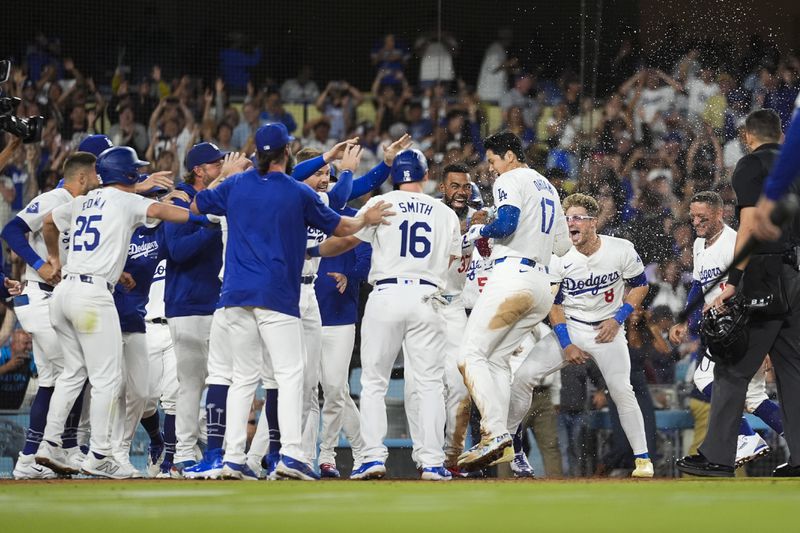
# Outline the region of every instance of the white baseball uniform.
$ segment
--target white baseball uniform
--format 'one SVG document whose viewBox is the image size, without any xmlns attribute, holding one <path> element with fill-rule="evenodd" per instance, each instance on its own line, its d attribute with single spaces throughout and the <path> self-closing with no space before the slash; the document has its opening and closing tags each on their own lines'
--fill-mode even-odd
<svg viewBox="0 0 800 533">
<path fill-rule="evenodd" d="M 368 280 L 375 287 L 367 302 L 362 325 L 361 357 L 362 361 L 361 430 L 364 443 L 363 458 L 365 462 L 387 460 L 388 451 L 383 442 L 387 429 L 385 398 L 393 364 L 402 347 L 405 353 L 407 373 L 411 371 L 417 397 L 419 437 L 417 461 L 424 467 L 442 466 L 444 459 L 444 370 L 446 347 L 445 330 L 438 304 L 434 299 L 445 286 L 451 257 L 461 257 L 460 225 L 456 214 L 440 202 L 426 195 L 397 190 L 379 197 L 392 205 L 396 215 L 390 219 L 392 223 L 363 229 L 355 235 L 373 246 L 372 263 Z M 362 212 L 379 200 L 374 197 L 362 208 Z"/>
<path fill-rule="evenodd" d="M 146 325 L 146 336 L 150 369 L 149 378 L 148 398 L 143 417 L 152 416 L 157 410 L 159 399 L 165 414 L 175 415 L 175 406 L 178 390 L 176 363 L 173 343 L 165 317 L 164 302 L 164 289 L 166 269 L 166 259 L 162 259 L 156 268 L 150 290 L 145 319 Z"/>
<path fill-rule="evenodd" d="M 63 281 L 55 288 L 51 309 L 51 320 L 58 334 L 64 353 L 64 371 L 57 380 L 43 439 L 59 444 L 66 418 L 87 377 L 91 384 L 91 450 L 97 454 L 110 455 L 112 451 L 110 438 L 113 409 L 121 385 L 122 339 L 118 315 L 112 296 L 113 285 L 120 277 L 126 258 L 127 246 L 136 227 L 148 224 L 147 209 L 154 201 L 111 187 L 104 187 L 77 198 L 53 211 L 53 219 L 60 232 L 71 228 L 71 239 L 66 263 L 63 268 Z"/>
<path fill-rule="evenodd" d="M 507 433 L 507 417 L 509 408 L 511 377 L 509 359 L 527 333 L 547 315 L 553 301 L 547 269 L 552 252 L 563 254 L 571 245 L 561 203 L 557 192 L 547 179 L 534 170 L 527 168 L 517 168 L 499 176 L 493 186 L 494 203 L 498 209 L 507 205 L 519 208 L 519 218 L 516 230 L 507 237 L 494 239 L 492 252 L 493 272 L 477 301 L 469 318 L 461 348 L 466 364 L 465 381 L 482 416 L 482 428 L 485 435 L 495 437 Z"/>
<path fill-rule="evenodd" d="M 639 277 L 645 271 L 639 256 L 629 241 L 599 234 L 601 242 L 600 248 L 588 257 L 573 248 L 562 257 L 554 259 L 551 263 L 551 273 L 562 282 L 556 302 L 562 304 L 570 337 L 576 346 L 590 355 L 596 363 L 606 382 L 609 393 L 617 407 L 621 424 L 635 455 L 648 453 L 643 418 L 630 381 L 631 362 L 624 327 L 620 327 L 612 342 L 600 343 L 595 340 L 597 334 L 596 327 L 603 321 L 613 317 L 623 303 L 626 281 Z"/>
<path fill-rule="evenodd" d="M 716 280 L 719 276 L 732 262 L 734 253 L 737 232 L 725 224 L 722 233 L 711 245 L 706 247 L 706 238 L 698 238 L 694 241 L 693 250 L 693 279 L 700 282 L 703 290 L 707 289 L 708 285 Z M 749 383 L 745 402 L 745 406 L 748 412 L 753 412 L 761 403 L 769 398 L 766 392 L 766 381 L 765 370 L 762 366 L 756 373 Z M 698 362 L 693 378 L 695 386 L 702 392 L 714 380 L 714 363 L 708 357 L 702 357 Z M 716 282 L 717 286 L 705 296 L 705 303 L 709 304 L 721 293 L 727 280 L 726 276 Z"/>
<path fill-rule="evenodd" d="M 213 314 L 209 339 L 209 347 L 207 367 L 208 373 L 206 380 L 206 385 L 219 385 L 230 386 L 233 372 L 233 360 L 229 345 L 228 322 L 222 308 L 217 308 Z M 223 280 L 225 268 L 225 254 L 227 243 L 228 226 L 226 217 L 218 217 L 221 228 L 223 248 L 223 262 L 218 279 Z"/>
</svg>

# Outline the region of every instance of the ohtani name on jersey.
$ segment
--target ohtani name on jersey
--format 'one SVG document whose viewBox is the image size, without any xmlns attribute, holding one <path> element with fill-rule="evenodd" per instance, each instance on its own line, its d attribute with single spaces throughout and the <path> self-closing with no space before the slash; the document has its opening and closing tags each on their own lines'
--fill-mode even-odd
<svg viewBox="0 0 800 533">
<path fill-rule="evenodd" d="M 539 191 L 545 190 L 550 191 L 551 189 L 551 184 L 547 181 L 543 179 L 539 178 L 535 178 L 537 179 L 534 179 L 534 184 Z"/>
<path fill-rule="evenodd" d="M 722 270 L 718 267 L 714 267 L 712 268 L 701 268 L 700 273 L 700 280 L 702 285 L 705 285 L 711 282 L 713 282 L 722 274 Z"/>
<path fill-rule="evenodd" d="M 129 248 L 128 254 L 130 258 L 138 258 L 150 255 L 150 253 L 158 250 L 159 246 L 157 241 L 151 241 L 149 242 L 145 242 L 140 244 L 130 243 Z"/>
<path fill-rule="evenodd" d="M 426 215 L 430 215 L 432 212 L 432 205 L 427 203 L 419 202 L 413 201 L 415 202 L 398 202 L 398 207 L 402 213 L 417 213 Z"/>
<path fill-rule="evenodd" d="M 586 293 L 590 293 L 596 295 L 615 284 L 621 278 L 621 274 L 615 271 L 607 274 L 597 275 L 590 273 L 588 278 L 584 280 L 577 280 L 567 277 L 562 280 L 561 289 L 571 295 L 577 295 Z"/>
</svg>

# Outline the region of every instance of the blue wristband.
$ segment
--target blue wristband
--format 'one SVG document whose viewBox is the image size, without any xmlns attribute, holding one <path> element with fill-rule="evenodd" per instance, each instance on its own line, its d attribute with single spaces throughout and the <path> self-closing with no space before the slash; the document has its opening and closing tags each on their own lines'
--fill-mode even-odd
<svg viewBox="0 0 800 533">
<path fill-rule="evenodd" d="M 33 265 L 31 265 L 34 269 L 38 271 L 45 263 L 46 262 L 42 259 L 38 259 Z"/>
<path fill-rule="evenodd" d="M 561 348 L 564 349 L 572 344 L 568 331 L 566 323 L 557 324 L 553 327 L 553 331 L 555 332 L 560 344 Z"/>
<path fill-rule="evenodd" d="M 306 253 L 311 257 L 321 257 L 320 252 L 320 246 L 319 245 L 309 248 L 307 248 Z"/>
<path fill-rule="evenodd" d="M 189 215 L 188 222 L 190 222 L 204 226 L 205 226 L 211 223 L 205 215 L 198 215 L 190 212 Z"/>
<path fill-rule="evenodd" d="M 616 320 L 621 326 L 634 310 L 633 306 L 628 303 L 624 303 L 617 311 L 614 316 L 615 322 Z"/>
</svg>

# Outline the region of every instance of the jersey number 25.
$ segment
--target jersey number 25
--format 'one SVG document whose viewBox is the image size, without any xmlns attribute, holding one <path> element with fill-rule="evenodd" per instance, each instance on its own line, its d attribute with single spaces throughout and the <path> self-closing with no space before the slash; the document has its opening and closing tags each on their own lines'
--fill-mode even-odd
<svg viewBox="0 0 800 533">
<path fill-rule="evenodd" d="M 92 215 L 88 217 L 80 216 L 76 220 L 77 227 L 73 235 L 73 251 L 81 251 L 84 249 L 88 251 L 92 251 L 99 245 L 100 235 L 98 228 L 93 226 L 93 224 L 102 220 L 102 215 Z"/>
</svg>

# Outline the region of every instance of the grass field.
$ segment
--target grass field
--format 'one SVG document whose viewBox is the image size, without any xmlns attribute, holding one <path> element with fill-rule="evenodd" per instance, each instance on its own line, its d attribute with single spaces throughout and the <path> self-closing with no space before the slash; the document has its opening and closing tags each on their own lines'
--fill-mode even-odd
<svg viewBox="0 0 800 533">
<path fill-rule="evenodd" d="M 690 479 L 637 481 L 456 481 L 445 484 L 407 481 L 360 482 L 270 482 L 108 481 L 0 482 L 0 531 L 32 531 L 81 532 L 212 531 L 223 533 L 246 531 L 356 531 L 417 533 L 421 531 L 505 532 L 518 531 L 668 531 L 673 533 L 693 531 L 798 531 L 797 511 L 800 506 L 800 480 L 732 479 L 710 481 Z"/>
</svg>

